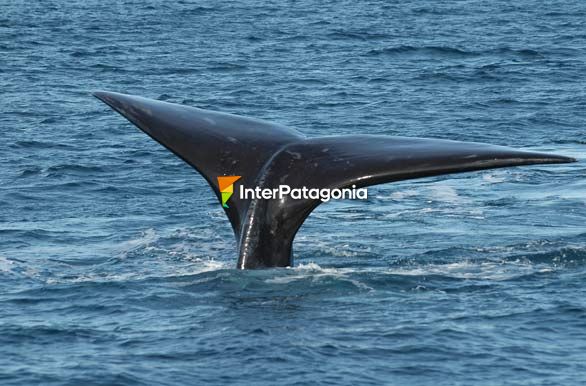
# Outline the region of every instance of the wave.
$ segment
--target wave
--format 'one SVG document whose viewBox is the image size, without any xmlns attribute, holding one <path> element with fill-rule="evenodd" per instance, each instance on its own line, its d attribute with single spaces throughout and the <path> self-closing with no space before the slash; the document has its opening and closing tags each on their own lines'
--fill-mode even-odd
<svg viewBox="0 0 586 386">
<path fill-rule="evenodd" d="M 62 143 L 44 141 L 32 140 L 20 140 L 22 141 L 17 141 L 10 145 L 11 148 L 44 149 L 76 150 L 77 147 L 70 145 Z"/>
<path fill-rule="evenodd" d="M 88 174 L 98 172 L 103 172 L 104 168 L 100 166 L 93 165 L 71 164 L 61 164 L 57 165 L 51 166 L 46 169 L 47 176 L 52 177 L 60 176 L 68 174 Z"/>
<path fill-rule="evenodd" d="M 514 254 L 505 258 L 506 261 L 515 261 L 526 262 L 533 265 L 542 265 L 544 264 L 556 268 L 567 268 L 586 267 L 586 247 L 570 246 L 566 246 L 561 248 L 543 252 L 538 252 L 519 254 Z"/>
<path fill-rule="evenodd" d="M 503 47 L 480 50 L 467 50 L 459 48 L 447 46 L 424 46 L 401 45 L 397 46 L 370 50 L 365 54 L 368 56 L 424 56 L 450 58 L 468 58 L 488 55 L 495 56 L 510 56 L 527 59 L 536 59 L 545 57 L 544 53 L 531 49 L 516 49 L 508 47 Z"/>
<path fill-rule="evenodd" d="M 221 10 L 222 9 L 218 7 L 208 6 L 197 6 L 182 10 L 183 13 L 189 15 L 199 15 L 211 13 L 216 12 Z"/>
<path fill-rule="evenodd" d="M 365 31 L 358 31 L 354 32 L 348 31 L 335 31 L 325 35 L 329 38 L 333 40 L 359 40 L 363 41 L 382 40 L 387 39 L 390 37 L 388 34 L 380 33 L 376 33 Z"/>
<path fill-rule="evenodd" d="M 161 232 L 150 227 L 136 237 L 125 240 L 86 264 L 60 259 L 17 259 L 6 256 L 0 257 L 0 275 L 8 286 L 13 280 L 30 279 L 43 286 L 45 291 L 56 286 L 64 290 L 73 291 L 80 286 L 108 286 L 114 284 L 140 285 L 172 282 L 179 291 L 206 293 L 211 290 L 234 294 L 245 297 L 270 296 L 281 293 L 291 296 L 313 296 L 345 294 L 378 291 L 477 291 L 506 282 L 541 281 L 544 277 L 557 278 L 568 273 L 582 274 L 586 267 L 586 246 L 582 244 L 583 235 L 576 236 L 561 246 L 553 242 L 543 241 L 530 244 L 479 248 L 457 248 L 431 250 L 422 254 L 401 257 L 385 256 L 385 252 L 358 244 L 333 247 L 326 243 L 312 247 L 313 256 L 304 257 L 295 267 L 245 271 L 235 269 L 235 246 L 230 234 L 219 234 L 211 229 L 196 227 Z M 51 243 L 57 238 L 65 242 L 71 236 L 67 233 L 35 229 L 3 229 L 0 235 Z M 344 259 L 343 263 L 336 262 L 339 257 Z"/>
<path fill-rule="evenodd" d="M 390 56 L 397 55 L 414 55 L 418 54 L 435 55 L 460 56 L 460 57 L 473 56 L 477 55 L 473 52 L 467 51 L 451 47 L 437 46 L 428 46 L 418 47 L 407 45 L 400 45 L 400 46 L 378 49 L 374 49 L 367 52 L 367 55 L 371 56 L 386 55 Z"/>
<path fill-rule="evenodd" d="M 243 71 L 249 68 L 245 65 L 233 63 L 225 62 L 219 62 L 217 63 L 212 64 L 206 69 L 212 72 L 218 72 L 222 73 L 227 72 L 234 72 Z"/>
</svg>

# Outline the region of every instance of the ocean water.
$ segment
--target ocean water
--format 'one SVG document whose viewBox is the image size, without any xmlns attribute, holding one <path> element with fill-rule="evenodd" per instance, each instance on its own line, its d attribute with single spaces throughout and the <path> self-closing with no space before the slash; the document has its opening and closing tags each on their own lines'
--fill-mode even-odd
<svg viewBox="0 0 586 386">
<path fill-rule="evenodd" d="M 27 1 L 5 0 L 0 3 L 0 385 L 300 385 L 307 384 L 472 385 L 570 385 L 586 383 L 586 44 L 586 1 L 315 1 L 157 1 L 153 0 Z M 222 210 L 203 178 L 93 97 L 94 90 L 116 91 L 276 121 L 313 136 L 356 133 L 431 137 L 486 142 L 577 157 L 579 163 L 504 169 L 424 179 L 372 187 L 367 202 L 345 201 L 322 204 L 303 225 L 294 244 L 295 268 L 254 271 L 236 271 L 235 239 Z"/>
</svg>

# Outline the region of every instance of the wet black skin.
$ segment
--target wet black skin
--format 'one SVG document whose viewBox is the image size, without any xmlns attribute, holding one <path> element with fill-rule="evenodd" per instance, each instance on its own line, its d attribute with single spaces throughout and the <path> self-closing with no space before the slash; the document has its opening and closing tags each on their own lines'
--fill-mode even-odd
<svg viewBox="0 0 586 386">
<path fill-rule="evenodd" d="M 542 153 L 522 151 L 506 147 L 477 143 L 430 139 L 387 136 L 360 135 L 308 138 L 296 130 L 265 121 L 122 94 L 97 91 L 94 95 L 197 170 L 207 181 L 220 201 L 221 197 L 217 183 L 217 176 L 238 175 L 243 177 L 235 184 L 247 187 L 276 188 L 283 183 L 293 188 L 325 188 L 364 187 L 377 184 L 445 174 L 521 165 L 576 162 L 572 158 Z M 229 208 L 224 208 L 238 241 L 238 268 L 242 269 L 292 266 L 292 241 L 297 231 L 307 217 L 321 200 L 295 200 L 289 197 L 279 200 L 243 200 L 235 194 L 229 199 Z"/>
</svg>

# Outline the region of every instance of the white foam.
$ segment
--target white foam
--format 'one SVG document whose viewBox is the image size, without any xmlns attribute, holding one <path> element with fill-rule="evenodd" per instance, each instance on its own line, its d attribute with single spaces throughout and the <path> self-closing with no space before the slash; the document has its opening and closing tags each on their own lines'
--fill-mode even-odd
<svg viewBox="0 0 586 386">
<path fill-rule="evenodd" d="M 372 291 L 374 289 L 357 280 L 351 278 L 347 275 L 355 271 L 354 269 L 346 268 L 324 268 L 313 262 L 308 263 L 302 263 L 295 267 L 289 268 L 287 274 L 281 275 L 265 280 L 265 282 L 275 284 L 286 284 L 301 280 L 305 280 L 309 279 L 313 282 L 318 282 L 324 278 L 334 278 L 334 279 L 348 282 L 360 289 Z M 290 274 L 292 270 L 294 273 Z"/>
<path fill-rule="evenodd" d="M 212 233 L 201 230 L 180 229 L 171 231 L 167 234 L 157 232 L 153 229 L 146 229 L 140 236 L 121 243 L 117 246 L 118 252 L 117 256 L 118 260 L 110 264 L 95 266 L 93 272 L 76 275 L 68 273 L 66 277 L 54 277 L 47 280 L 47 284 L 86 282 L 111 282 L 134 281 L 152 278 L 168 278 L 195 275 L 206 272 L 224 269 L 228 267 L 227 263 L 216 260 L 211 256 L 217 256 L 218 243 L 213 243 L 213 247 L 194 253 L 193 243 L 203 239 L 207 241 L 214 238 Z"/>
<path fill-rule="evenodd" d="M 409 198 L 414 197 L 419 195 L 419 192 L 414 189 L 408 189 L 410 190 L 405 190 L 394 192 L 390 195 L 390 198 L 394 200 L 402 200 L 406 198 Z"/>
<path fill-rule="evenodd" d="M 417 265 L 413 267 L 408 267 L 394 268 L 387 271 L 388 274 L 399 275 L 415 276 L 438 275 L 461 279 L 469 279 L 499 281 L 512 279 L 518 277 L 538 272 L 550 272 L 554 270 L 554 267 L 543 265 L 536 265 L 529 262 L 520 260 L 510 261 L 476 261 L 465 260 L 457 262 L 444 264 Z"/>
<path fill-rule="evenodd" d="M 89 282 L 95 282 L 99 283 L 108 282 L 118 282 L 137 281 L 152 278 L 170 278 L 195 275 L 207 272 L 220 270 L 228 268 L 226 264 L 215 260 L 202 258 L 193 259 L 194 264 L 181 267 L 175 267 L 175 269 L 165 271 L 157 270 L 125 272 L 126 273 L 102 273 L 98 272 L 89 274 L 80 275 L 75 277 L 59 278 L 51 278 L 46 281 L 47 284 L 78 283 Z"/>
<path fill-rule="evenodd" d="M 0 256 L 0 272 L 11 272 L 14 265 L 14 262 L 5 257 L 1 255 Z"/>
<path fill-rule="evenodd" d="M 146 247 L 153 243 L 157 241 L 158 237 L 155 230 L 152 227 L 142 232 L 140 236 L 134 239 L 128 240 L 120 244 L 121 249 L 126 250 L 126 251 L 136 249 L 142 247 Z"/>
<path fill-rule="evenodd" d="M 460 203 L 464 203 L 466 200 L 459 195 L 455 188 L 448 185 L 437 184 L 427 188 L 427 195 L 429 199 L 436 201 L 444 202 L 453 204 Z"/>
<path fill-rule="evenodd" d="M 484 183 L 491 184 L 496 184 L 501 183 L 506 181 L 506 179 L 503 175 L 502 173 L 496 174 L 498 173 L 485 173 L 487 174 L 483 174 L 482 179 Z"/>
</svg>

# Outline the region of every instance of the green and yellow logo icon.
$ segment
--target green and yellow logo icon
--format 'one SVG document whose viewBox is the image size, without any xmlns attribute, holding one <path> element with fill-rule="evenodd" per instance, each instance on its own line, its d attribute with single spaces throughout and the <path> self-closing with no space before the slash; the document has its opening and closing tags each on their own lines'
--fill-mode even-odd
<svg viewBox="0 0 586 386">
<path fill-rule="evenodd" d="M 227 204 L 228 199 L 233 195 L 234 189 L 234 183 L 242 177 L 240 176 L 221 176 L 217 177 L 218 181 L 219 189 L 221 193 L 221 198 L 223 208 L 229 208 Z"/>
</svg>

